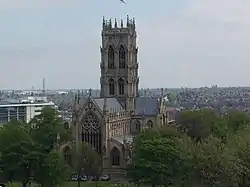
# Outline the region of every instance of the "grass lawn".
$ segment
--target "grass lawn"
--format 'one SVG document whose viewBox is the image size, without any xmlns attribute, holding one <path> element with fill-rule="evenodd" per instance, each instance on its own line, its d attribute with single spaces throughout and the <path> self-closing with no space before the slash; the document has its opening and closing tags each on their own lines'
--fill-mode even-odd
<svg viewBox="0 0 250 187">
<path fill-rule="evenodd" d="M 81 187 L 96 187 L 96 182 L 92 181 L 88 181 L 84 182 L 81 182 Z M 98 183 L 98 187 L 110 187 L 114 186 L 112 184 L 112 182 L 109 182 L 99 181 Z M 78 186 L 77 182 L 66 182 L 61 186 L 59 187 L 78 187 Z M 23 186 L 19 183 L 14 183 L 11 185 L 7 185 L 7 187 L 21 187 Z M 31 184 L 30 187 L 37 187 L 39 186 L 35 184 Z M 26 186 L 29 187 L 29 185 Z"/>
</svg>

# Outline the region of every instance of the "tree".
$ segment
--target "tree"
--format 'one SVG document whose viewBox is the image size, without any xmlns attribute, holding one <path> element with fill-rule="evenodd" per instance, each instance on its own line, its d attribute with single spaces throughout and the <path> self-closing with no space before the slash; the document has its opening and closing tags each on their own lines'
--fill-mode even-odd
<svg viewBox="0 0 250 187">
<path fill-rule="evenodd" d="M 232 135 L 228 138 L 227 147 L 232 151 L 231 155 L 233 155 L 238 159 L 234 162 L 237 163 L 237 174 L 235 178 L 237 179 L 238 183 L 239 186 L 244 187 L 249 186 L 250 184 L 250 161 L 249 157 L 250 151 L 250 136 L 249 138 L 250 129 L 249 127 L 245 127 L 237 132 L 237 133 Z"/>
<path fill-rule="evenodd" d="M 0 159 L 4 177 L 9 181 L 16 180 L 21 181 L 24 187 L 28 183 L 31 177 L 32 177 L 43 186 L 52 186 L 60 183 L 64 179 L 65 173 L 68 170 L 62 158 L 61 160 L 61 154 L 57 152 L 55 145 L 60 143 L 57 137 L 59 133 L 61 136 L 61 140 L 67 140 L 68 136 L 66 129 L 64 129 L 64 125 L 54 109 L 48 108 L 44 108 L 40 115 L 34 117 L 29 124 L 23 124 L 15 122 L 6 125 L 0 129 Z"/>
<path fill-rule="evenodd" d="M 207 140 L 198 145 L 195 146 L 194 158 L 192 164 L 195 170 L 195 178 L 197 182 L 202 186 L 224 186 L 222 187 L 234 186 L 238 181 L 237 179 L 239 171 L 239 163 L 236 156 L 231 149 L 228 149 L 227 145 L 223 143 L 221 139 L 211 136 Z"/>
<path fill-rule="evenodd" d="M 60 184 L 62 184 L 69 174 L 70 170 L 70 169 L 64 161 L 62 154 L 58 153 L 55 149 L 48 154 L 44 154 L 40 156 L 38 162 L 39 166 L 36 171 L 35 169 L 34 176 L 35 180 L 39 183 L 40 183 L 42 187 L 47 187 L 56 186 Z"/>
<path fill-rule="evenodd" d="M 17 179 L 21 181 L 24 187 L 28 183 L 30 175 L 36 166 L 36 160 L 37 156 L 36 147 L 33 141 L 29 135 L 24 129 L 23 127 L 15 123 L 13 124 L 8 124 L 3 127 L 0 131 L 0 151 L 1 155 L 0 159 L 1 163 L 0 162 L 1 166 L 5 180 L 10 181 Z"/>
<path fill-rule="evenodd" d="M 60 153 L 56 152 L 57 146 L 66 141 L 69 140 L 70 135 L 66 130 L 63 122 L 59 116 L 57 111 L 52 108 L 43 108 L 40 115 L 35 116 L 28 125 L 27 129 L 28 129 L 30 135 L 39 148 L 41 154 L 38 161 L 38 167 L 34 174 L 37 181 L 43 186 L 48 186 L 55 185 L 62 182 L 62 180 L 66 178 L 66 174 L 69 170 Z"/>
<path fill-rule="evenodd" d="M 229 111 L 227 115 L 224 116 L 224 117 L 226 120 L 228 127 L 228 128 L 230 131 L 235 133 L 236 132 L 240 130 L 245 128 L 246 127 L 250 126 L 250 118 L 249 114 L 248 114 L 244 112 L 234 110 L 230 110 L 232 111 Z"/>
<path fill-rule="evenodd" d="M 55 144 L 57 141 L 57 136 L 59 133 L 61 142 L 65 141 L 65 142 L 70 139 L 70 135 L 66 130 L 64 127 L 64 124 L 58 113 L 55 109 L 51 108 L 46 108 L 46 107 L 42 109 L 41 114 L 38 115 L 33 118 L 28 125 L 30 129 L 30 134 L 32 137 L 34 141 L 35 141 L 42 146 L 43 146 L 45 151 L 49 152 L 53 149 Z"/>
<path fill-rule="evenodd" d="M 130 166 L 128 172 L 129 177 L 136 181 L 149 182 L 154 186 L 158 184 L 163 185 L 169 185 L 180 184 L 180 181 L 183 181 L 189 179 L 188 175 L 192 169 L 189 164 L 189 155 L 183 148 L 185 141 L 181 141 L 180 137 L 179 137 L 174 134 L 174 136 L 165 134 L 162 136 L 159 131 L 152 130 L 148 130 L 140 135 L 135 141 L 135 150 L 131 165 Z"/>
<path fill-rule="evenodd" d="M 88 144 L 86 143 L 80 143 L 73 151 L 73 158 L 74 156 L 73 167 L 76 172 L 77 172 L 78 176 L 78 187 L 80 187 L 80 180 L 79 176 L 84 175 L 82 174 L 89 176 L 99 176 L 101 169 L 100 167 L 101 163 L 101 159 L 97 152 Z"/>
<path fill-rule="evenodd" d="M 201 110 L 197 111 L 185 111 L 181 113 L 180 117 L 177 121 L 177 126 L 166 126 L 160 129 L 151 129 L 141 133 L 135 138 L 132 163 L 129 167 L 128 172 L 129 177 L 138 182 L 150 182 L 153 186 L 157 184 L 163 185 L 182 186 L 200 186 L 204 187 L 208 186 L 229 187 L 235 186 L 246 187 L 250 185 L 250 161 L 249 157 L 250 151 L 250 120 L 249 115 L 243 112 L 230 111 L 226 116 L 219 116 L 211 110 Z"/>
<path fill-rule="evenodd" d="M 213 130 L 214 130 L 215 124 L 221 123 L 222 118 L 216 114 L 213 110 L 205 109 L 195 111 L 191 110 L 182 111 L 179 116 L 177 120 L 177 125 L 182 132 L 184 132 L 193 139 L 197 142 L 198 142 L 212 134 Z"/>
</svg>

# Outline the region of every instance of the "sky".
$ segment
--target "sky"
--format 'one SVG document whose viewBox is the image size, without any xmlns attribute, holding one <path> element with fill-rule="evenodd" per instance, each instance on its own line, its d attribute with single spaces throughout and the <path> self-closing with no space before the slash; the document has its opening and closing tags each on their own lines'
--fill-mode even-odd
<svg viewBox="0 0 250 187">
<path fill-rule="evenodd" d="M 154 88 L 159 87 L 196 87 L 216 85 L 223 86 L 250 86 L 250 0 L 159 0 L 155 1 L 149 0 L 126 0 L 128 4 L 123 4 L 118 0 L 0 0 L 0 89 L 29 89 L 42 87 L 42 76 L 46 81 L 46 88 L 50 89 L 65 88 L 99 88 L 100 72 L 100 60 L 101 30 L 102 16 L 108 18 L 126 19 L 127 14 L 136 19 L 136 26 L 138 35 L 140 87 Z"/>
</svg>

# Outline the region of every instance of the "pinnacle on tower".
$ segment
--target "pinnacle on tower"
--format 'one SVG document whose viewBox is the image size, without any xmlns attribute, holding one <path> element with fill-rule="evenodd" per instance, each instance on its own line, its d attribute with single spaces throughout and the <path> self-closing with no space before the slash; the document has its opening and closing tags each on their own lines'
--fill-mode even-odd
<svg viewBox="0 0 250 187">
<path fill-rule="evenodd" d="M 129 15 L 127 15 L 126 28 L 124 25 L 124 21 L 122 18 L 119 25 L 118 26 L 118 22 L 116 18 L 114 19 L 114 23 L 112 23 L 112 19 L 106 20 L 104 16 L 103 15 L 102 24 L 102 29 L 105 30 L 116 29 L 129 28 L 134 29 L 135 27 L 135 20 L 134 18 L 132 19 L 129 18 Z"/>
<path fill-rule="evenodd" d="M 115 28 L 117 28 L 117 21 L 115 17 Z"/>
<path fill-rule="evenodd" d="M 121 28 L 123 28 L 123 20 L 121 18 Z"/>
<path fill-rule="evenodd" d="M 112 21 L 110 17 L 109 23 L 109 27 L 111 30 L 112 26 Z"/>
<path fill-rule="evenodd" d="M 103 30 L 105 27 L 105 17 L 103 15 L 103 19 L 102 24 Z"/>
<path fill-rule="evenodd" d="M 129 27 L 129 15 L 127 15 L 127 27 Z"/>
</svg>

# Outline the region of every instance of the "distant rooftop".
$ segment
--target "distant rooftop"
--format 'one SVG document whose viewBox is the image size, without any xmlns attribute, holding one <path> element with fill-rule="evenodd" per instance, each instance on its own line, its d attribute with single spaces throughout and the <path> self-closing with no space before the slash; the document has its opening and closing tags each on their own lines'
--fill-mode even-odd
<svg viewBox="0 0 250 187">
<path fill-rule="evenodd" d="M 6 105 L 21 104 L 38 104 L 49 103 L 47 99 L 47 97 L 26 97 L 22 98 L 11 98 L 0 100 L 0 105 Z"/>
</svg>

